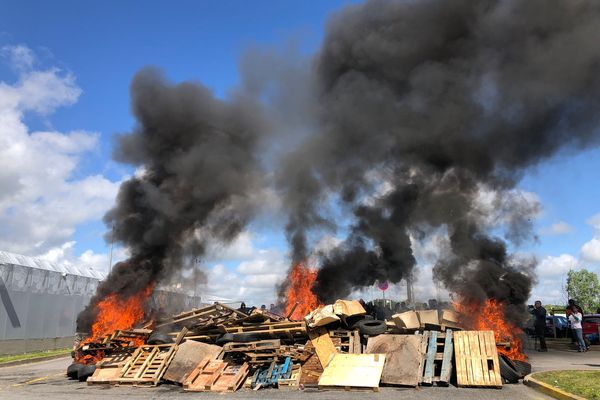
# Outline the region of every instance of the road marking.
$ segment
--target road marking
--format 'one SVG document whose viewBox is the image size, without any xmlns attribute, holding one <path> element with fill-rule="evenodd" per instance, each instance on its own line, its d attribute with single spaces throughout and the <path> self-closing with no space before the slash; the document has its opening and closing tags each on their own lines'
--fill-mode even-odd
<svg viewBox="0 0 600 400">
<path fill-rule="evenodd" d="M 48 375 L 32 379 L 25 382 L 11 385 L 11 387 L 18 387 L 46 380 L 49 378 L 54 377 L 63 376 L 64 374 L 65 373 L 61 373 L 53 375 Z"/>
</svg>

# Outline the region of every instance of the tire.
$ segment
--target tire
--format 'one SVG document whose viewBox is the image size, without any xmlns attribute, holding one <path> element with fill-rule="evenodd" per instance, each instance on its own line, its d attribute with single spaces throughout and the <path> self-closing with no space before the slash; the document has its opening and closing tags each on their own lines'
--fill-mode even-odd
<svg viewBox="0 0 600 400">
<path fill-rule="evenodd" d="M 263 338 L 260 334 L 252 333 L 239 333 L 237 334 L 233 334 L 233 342 L 245 343 L 259 341 L 263 339 Z"/>
<path fill-rule="evenodd" d="M 81 382 L 87 381 L 88 377 L 92 376 L 96 369 L 96 365 L 84 365 L 78 372 L 78 380 Z"/>
<path fill-rule="evenodd" d="M 216 339 L 215 344 L 222 346 L 228 343 L 233 341 L 233 334 L 229 333 L 225 333 Z"/>
<path fill-rule="evenodd" d="M 366 314 L 368 315 L 351 316 L 346 318 L 346 319 L 345 323 L 348 329 L 352 330 L 356 328 L 358 323 L 363 320 L 373 320 L 374 318 L 370 315 Z"/>
<path fill-rule="evenodd" d="M 523 376 L 529 375 L 531 373 L 532 367 L 530 363 L 523 361 L 517 360 L 513 360 L 513 363 L 515 367 L 515 370 Z"/>
<path fill-rule="evenodd" d="M 501 377 L 508 383 L 518 383 L 519 379 L 524 377 L 515 369 L 514 364 L 507 356 L 502 355 L 499 357 L 500 371 Z"/>
<path fill-rule="evenodd" d="M 370 320 L 364 319 L 356 323 L 355 327 L 359 330 L 362 335 L 375 336 L 383 333 L 387 330 L 387 326 L 385 321 L 377 320 Z"/>
<path fill-rule="evenodd" d="M 67 368 L 67 377 L 71 379 L 78 379 L 78 374 L 80 369 L 84 367 L 84 365 L 80 363 L 74 362 Z"/>
<path fill-rule="evenodd" d="M 148 338 L 146 341 L 147 344 L 152 345 L 168 344 L 173 342 L 173 338 L 169 335 L 161 332 L 153 332 Z"/>
</svg>

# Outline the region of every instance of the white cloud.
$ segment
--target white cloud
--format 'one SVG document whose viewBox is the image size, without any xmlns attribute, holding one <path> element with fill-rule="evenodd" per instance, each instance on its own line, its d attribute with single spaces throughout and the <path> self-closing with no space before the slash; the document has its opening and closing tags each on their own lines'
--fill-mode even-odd
<svg viewBox="0 0 600 400">
<path fill-rule="evenodd" d="M 563 221 L 558 222 L 554 223 L 548 227 L 543 227 L 545 228 L 540 229 L 540 233 L 546 235 L 559 235 L 568 234 L 574 232 L 574 228 L 567 223 Z"/>
<path fill-rule="evenodd" d="M 288 261 L 283 253 L 275 249 L 258 249 L 252 244 L 252 257 L 241 262 L 234 268 L 228 268 L 220 262 L 207 270 L 207 276 L 208 280 L 202 291 L 202 295 L 209 298 L 215 296 L 224 298 L 233 301 L 244 301 L 250 305 L 257 305 L 275 303 L 277 295 L 276 291 L 278 286 L 285 278 L 288 266 Z"/>
<path fill-rule="evenodd" d="M 25 46 L 6 46 L 1 49 L 0 58 L 8 62 L 18 75 L 15 83 L 0 82 L 0 158 L 2 165 L 0 172 L 0 249 L 28 255 L 41 255 L 65 246 L 69 248 L 76 226 L 85 222 L 99 219 L 114 202 L 120 182 L 113 182 L 100 175 L 91 175 L 80 178 L 74 178 L 80 159 L 88 152 L 97 147 L 99 134 L 80 130 L 68 132 L 48 131 L 31 131 L 25 123 L 25 114 L 34 113 L 47 117 L 59 107 L 74 104 L 81 93 L 73 75 L 56 68 L 34 69 L 36 62 L 34 53 Z"/>
<path fill-rule="evenodd" d="M 596 263 L 600 262 L 600 238 L 594 238 L 584 244 L 581 249 L 581 255 L 583 259 L 587 261 Z"/>
<path fill-rule="evenodd" d="M 586 221 L 589 225 L 593 226 L 596 231 L 597 234 L 600 234 L 600 213 L 598 213 L 591 217 Z"/>
<path fill-rule="evenodd" d="M 537 271 L 538 275 L 543 279 L 549 277 L 562 276 L 560 275 L 566 274 L 569 270 L 578 268 L 579 262 L 577 258 L 569 254 L 562 254 L 557 257 L 551 256 L 547 256 L 538 264 Z"/>
<path fill-rule="evenodd" d="M 600 212 L 587 220 L 586 222 L 594 228 L 594 237 L 583 245 L 580 252 L 581 254 L 581 258 L 586 261 L 592 263 L 600 263 Z"/>
<path fill-rule="evenodd" d="M 81 255 L 77 256 L 74 249 L 76 241 L 69 241 L 59 246 L 51 248 L 44 253 L 39 255 L 38 257 L 63 266 L 75 265 L 76 266 L 90 268 L 102 273 L 107 273 L 109 269 L 109 259 L 110 257 L 108 253 L 96 253 L 91 250 L 84 251 Z M 119 247 L 114 247 L 112 258 L 112 265 L 127 258 L 130 255 L 126 249 Z"/>
</svg>

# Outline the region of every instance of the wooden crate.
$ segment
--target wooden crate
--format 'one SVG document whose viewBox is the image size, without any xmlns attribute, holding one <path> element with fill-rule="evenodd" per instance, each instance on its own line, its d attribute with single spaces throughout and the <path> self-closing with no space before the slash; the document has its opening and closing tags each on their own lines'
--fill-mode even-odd
<svg viewBox="0 0 600 400">
<path fill-rule="evenodd" d="M 460 387 L 493 387 L 500 388 L 502 384 L 497 350 L 493 331 L 458 331 L 453 333 L 454 335 L 455 356 L 457 376 L 457 385 Z"/>
</svg>

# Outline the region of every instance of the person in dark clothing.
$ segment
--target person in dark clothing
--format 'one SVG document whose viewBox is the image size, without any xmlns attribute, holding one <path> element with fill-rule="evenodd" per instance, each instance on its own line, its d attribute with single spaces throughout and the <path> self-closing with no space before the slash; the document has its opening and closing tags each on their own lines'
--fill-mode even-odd
<svg viewBox="0 0 600 400">
<path fill-rule="evenodd" d="M 547 351 L 547 347 L 545 339 L 546 317 L 546 309 L 542 305 L 540 300 L 535 302 L 532 312 L 535 318 L 534 325 L 536 335 L 539 339 L 540 343 L 540 349 L 537 351 L 545 352 Z"/>
</svg>

